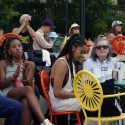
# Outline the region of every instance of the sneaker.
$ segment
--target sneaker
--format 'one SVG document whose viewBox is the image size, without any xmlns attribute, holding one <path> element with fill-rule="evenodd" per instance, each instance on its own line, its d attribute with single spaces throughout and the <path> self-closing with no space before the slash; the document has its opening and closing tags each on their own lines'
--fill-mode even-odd
<svg viewBox="0 0 125 125">
<path fill-rule="evenodd" d="M 53 124 L 47 119 L 45 119 L 43 123 L 40 124 L 43 125 L 55 125 Z"/>
</svg>

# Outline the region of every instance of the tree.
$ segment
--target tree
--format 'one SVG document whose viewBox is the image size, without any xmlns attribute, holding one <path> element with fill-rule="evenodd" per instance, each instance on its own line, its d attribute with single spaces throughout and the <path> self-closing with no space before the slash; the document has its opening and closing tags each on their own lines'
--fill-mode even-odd
<svg viewBox="0 0 125 125">
<path fill-rule="evenodd" d="M 32 20 L 31 24 L 32 26 L 35 30 L 39 28 L 43 19 L 51 19 L 54 23 L 56 27 L 56 31 L 62 34 L 65 34 L 66 28 L 66 0 L 46 0 L 46 4 L 43 0 L 16 0 L 0 0 L 0 27 L 4 27 L 4 28 L 7 32 L 11 31 L 13 27 L 15 27 L 19 25 L 19 19 L 22 14 L 27 13 L 31 15 L 32 16 Z M 86 33 L 91 34 L 91 37 L 95 38 L 98 35 L 110 30 L 112 21 L 117 19 L 123 21 L 124 23 L 125 18 L 124 14 L 125 10 L 123 5 L 114 5 L 112 4 L 112 0 L 86 0 L 85 12 L 86 16 L 86 25 Z M 75 22 L 80 24 L 80 0 L 70 0 L 73 2 L 68 2 L 68 11 L 67 30 L 68 30 L 71 24 Z"/>
<path fill-rule="evenodd" d="M 12 5 L 13 1 L 0 0 L 0 27 L 1 27 L 5 28 L 3 29 L 7 31 L 8 29 L 9 24 L 10 26 L 10 20 L 11 20 L 13 16 L 20 14 L 12 8 L 14 8 L 14 5 Z"/>
<path fill-rule="evenodd" d="M 98 35 L 100 34 L 104 34 L 104 32 L 108 31 L 110 26 L 109 27 L 109 23 L 111 26 L 111 21 L 113 12 L 113 8 L 116 7 L 112 4 L 111 0 L 94 0 L 88 1 L 86 0 L 86 32 L 90 33 L 93 38 Z"/>
</svg>

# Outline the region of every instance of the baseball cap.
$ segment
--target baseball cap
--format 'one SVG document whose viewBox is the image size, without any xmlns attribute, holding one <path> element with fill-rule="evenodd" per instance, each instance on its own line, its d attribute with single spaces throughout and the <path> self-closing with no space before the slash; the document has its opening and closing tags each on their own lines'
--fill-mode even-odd
<svg viewBox="0 0 125 125">
<path fill-rule="evenodd" d="M 52 28 L 52 29 L 55 28 L 55 27 L 52 22 L 53 21 L 48 20 L 44 20 L 42 23 L 42 26 L 48 26 Z"/>
<path fill-rule="evenodd" d="M 120 21 L 116 20 L 118 21 L 113 21 L 112 23 L 112 27 L 114 27 L 116 25 L 122 25 L 123 24 L 122 21 Z"/>
<path fill-rule="evenodd" d="M 69 34 L 71 32 L 72 28 L 79 27 L 80 27 L 77 23 L 73 23 L 70 28 L 69 30 Z"/>
<path fill-rule="evenodd" d="M 58 36 L 56 32 L 50 32 L 48 36 L 48 37 L 57 38 Z"/>
</svg>

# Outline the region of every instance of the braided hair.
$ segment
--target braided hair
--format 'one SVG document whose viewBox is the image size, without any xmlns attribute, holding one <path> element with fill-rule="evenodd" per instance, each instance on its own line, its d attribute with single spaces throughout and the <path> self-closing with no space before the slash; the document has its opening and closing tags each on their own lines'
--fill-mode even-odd
<svg viewBox="0 0 125 125">
<path fill-rule="evenodd" d="M 15 37 L 10 37 L 6 39 L 5 38 L 4 45 L 4 51 L 5 59 L 9 65 L 12 65 L 12 55 L 8 52 L 10 45 L 12 41 L 16 40 L 20 41 L 20 42 L 22 46 L 22 41 L 19 39 Z M 26 59 L 23 51 L 22 59 L 25 61 Z"/>
<path fill-rule="evenodd" d="M 59 58 L 66 55 L 69 55 L 69 59 L 68 57 L 67 61 L 69 65 L 72 77 L 73 78 L 74 78 L 73 74 L 73 70 L 72 61 L 73 63 L 72 54 L 72 48 L 73 46 L 78 47 L 83 46 L 81 45 L 86 45 L 86 43 L 82 36 L 78 34 L 74 34 L 76 35 L 71 36 L 66 43 L 64 47 L 60 53 L 61 54 L 57 57 Z"/>
</svg>

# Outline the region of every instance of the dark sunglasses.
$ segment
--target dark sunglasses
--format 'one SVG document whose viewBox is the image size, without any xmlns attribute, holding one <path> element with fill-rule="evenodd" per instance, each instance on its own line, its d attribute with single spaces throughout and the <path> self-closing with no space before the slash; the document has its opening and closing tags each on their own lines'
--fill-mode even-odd
<svg viewBox="0 0 125 125">
<path fill-rule="evenodd" d="M 109 47 L 108 45 L 100 45 L 95 47 L 97 48 L 95 49 L 101 50 L 101 48 L 106 49 L 110 48 Z"/>
</svg>

